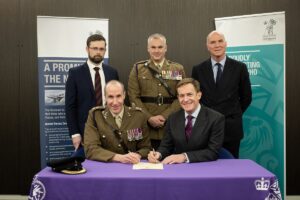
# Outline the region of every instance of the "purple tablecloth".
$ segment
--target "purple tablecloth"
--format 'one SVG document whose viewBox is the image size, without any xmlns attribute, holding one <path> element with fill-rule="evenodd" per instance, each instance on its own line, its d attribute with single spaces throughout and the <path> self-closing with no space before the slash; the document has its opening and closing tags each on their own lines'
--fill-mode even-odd
<svg viewBox="0 0 300 200">
<path fill-rule="evenodd" d="M 168 200 L 210 200 L 223 199 L 234 200 L 249 199 L 258 200 L 281 199 L 278 182 L 274 174 L 268 171 L 251 160 L 239 159 L 227 159 L 210 162 L 184 164 L 164 165 L 164 170 L 132 170 L 132 165 L 128 164 L 110 163 L 104 163 L 86 160 L 83 164 L 83 168 L 87 169 L 87 173 L 79 175 L 67 175 L 53 172 L 48 167 L 39 172 L 34 178 L 32 184 L 29 199 L 64 200 L 90 200 L 112 200 L 116 199 L 133 200 L 153 200 L 157 199 Z"/>
</svg>

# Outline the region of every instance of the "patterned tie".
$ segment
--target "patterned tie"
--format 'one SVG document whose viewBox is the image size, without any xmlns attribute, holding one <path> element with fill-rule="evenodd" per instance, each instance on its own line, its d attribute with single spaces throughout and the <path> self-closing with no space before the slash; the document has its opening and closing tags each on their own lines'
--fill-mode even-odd
<svg viewBox="0 0 300 200">
<path fill-rule="evenodd" d="M 221 69 L 222 65 L 220 63 L 216 63 L 216 64 L 218 67 L 216 79 L 216 85 L 218 86 L 219 83 L 222 75 L 222 67 Z"/>
<path fill-rule="evenodd" d="M 192 119 L 195 118 L 191 115 L 189 115 L 186 117 L 187 119 L 188 120 L 186 125 L 185 128 L 186 139 L 189 140 L 191 136 L 192 132 L 193 125 L 192 123 Z"/>
<path fill-rule="evenodd" d="M 96 102 L 96 106 L 101 106 L 102 104 L 102 92 L 101 81 L 99 71 L 100 68 L 99 67 L 95 67 L 94 69 L 96 73 L 95 74 L 95 92 Z"/>
</svg>

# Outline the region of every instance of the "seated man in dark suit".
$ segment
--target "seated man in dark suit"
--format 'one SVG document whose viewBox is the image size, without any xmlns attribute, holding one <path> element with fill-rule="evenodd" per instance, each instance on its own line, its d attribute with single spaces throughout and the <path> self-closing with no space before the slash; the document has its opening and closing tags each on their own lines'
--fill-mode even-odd
<svg viewBox="0 0 300 200">
<path fill-rule="evenodd" d="M 149 162 L 155 163 L 161 160 L 163 164 L 169 164 L 189 162 L 199 162 L 216 160 L 218 157 L 218 152 L 222 145 L 224 134 L 224 126 L 225 120 L 223 115 L 204 106 L 200 105 L 199 101 L 201 98 L 200 83 L 192 78 L 185 78 L 176 85 L 178 99 L 182 109 L 174 113 L 168 118 L 165 131 L 166 131 L 161 143 L 157 151 L 151 151 L 148 155 Z"/>
</svg>

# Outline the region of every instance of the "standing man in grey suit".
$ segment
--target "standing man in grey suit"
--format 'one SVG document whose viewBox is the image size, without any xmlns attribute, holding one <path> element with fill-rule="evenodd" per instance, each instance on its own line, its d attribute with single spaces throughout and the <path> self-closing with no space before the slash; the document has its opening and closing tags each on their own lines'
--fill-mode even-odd
<svg viewBox="0 0 300 200">
<path fill-rule="evenodd" d="M 240 141 L 243 137 L 242 115 L 251 103 L 252 99 L 252 94 L 250 81 L 247 66 L 243 63 L 232 59 L 226 56 L 225 50 L 226 52 L 227 43 L 223 34 L 217 31 L 212 31 L 207 37 L 207 48 L 212 57 L 198 65 L 193 67 L 192 72 L 192 77 L 200 82 L 203 95 L 201 99 L 201 104 L 211 108 L 221 113 L 225 116 L 225 134 L 223 147 L 230 151 L 236 159 L 239 157 L 239 153 Z"/>
<path fill-rule="evenodd" d="M 106 41 L 103 35 L 95 34 L 88 37 L 87 42 L 86 50 L 88 54 L 88 58 L 87 62 L 80 66 L 70 69 L 68 79 L 66 83 L 66 98 L 65 105 L 67 124 L 69 129 L 69 133 L 72 140 L 73 145 L 76 150 L 80 147 L 83 140 L 84 126 L 86 122 L 89 110 L 95 106 L 100 106 L 105 105 L 104 90 L 105 84 L 111 80 L 117 80 L 119 79 L 117 71 L 113 68 L 103 63 L 104 56 L 106 51 Z M 96 97 L 96 93 L 98 95 L 97 100 Z"/>
<path fill-rule="evenodd" d="M 177 96 L 182 109 L 170 115 L 166 123 L 165 134 L 157 151 L 151 151 L 148 155 L 149 162 L 155 163 L 161 160 L 163 164 L 169 164 L 189 162 L 199 162 L 216 160 L 218 156 L 218 152 L 222 145 L 224 134 L 224 126 L 225 120 L 223 115 L 215 111 L 199 104 L 199 100 L 201 99 L 201 94 L 199 82 L 191 78 L 185 78 L 176 85 L 178 95 Z"/>
</svg>

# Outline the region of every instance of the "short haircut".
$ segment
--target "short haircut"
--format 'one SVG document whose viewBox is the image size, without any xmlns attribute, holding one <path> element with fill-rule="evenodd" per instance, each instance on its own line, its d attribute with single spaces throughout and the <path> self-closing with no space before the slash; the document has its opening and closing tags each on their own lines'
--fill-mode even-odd
<svg viewBox="0 0 300 200">
<path fill-rule="evenodd" d="M 226 40 L 224 34 L 222 32 L 215 30 L 211 32 L 207 35 L 207 44 L 209 39 L 213 34 L 217 34 L 221 36 L 224 40 L 225 42 Z"/>
<path fill-rule="evenodd" d="M 106 95 L 106 91 L 109 86 L 113 85 L 117 85 L 121 87 L 123 92 L 124 93 L 125 93 L 125 89 L 124 84 L 117 80 L 112 80 L 108 82 L 105 86 L 105 91 L 104 89 Z"/>
<path fill-rule="evenodd" d="M 104 41 L 105 43 L 105 47 L 106 45 L 106 40 L 102 35 L 98 34 L 92 34 L 94 35 L 90 35 L 87 39 L 87 40 L 86 44 L 87 42 L 87 47 L 89 47 L 91 42 L 96 41 Z"/>
<path fill-rule="evenodd" d="M 156 39 L 160 39 L 166 46 L 166 41 L 167 43 L 166 39 L 167 38 L 163 35 L 159 33 L 155 33 L 149 36 L 147 41 L 148 43 L 146 44 L 148 44 L 152 41 L 150 40 Z"/>
<path fill-rule="evenodd" d="M 180 80 L 176 86 L 176 90 L 180 87 L 181 87 L 188 84 L 192 84 L 194 87 L 197 93 L 200 92 L 200 83 L 196 80 L 192 78 L 185 78 L 181 80 L 181 82 Z"/>
</svg>

